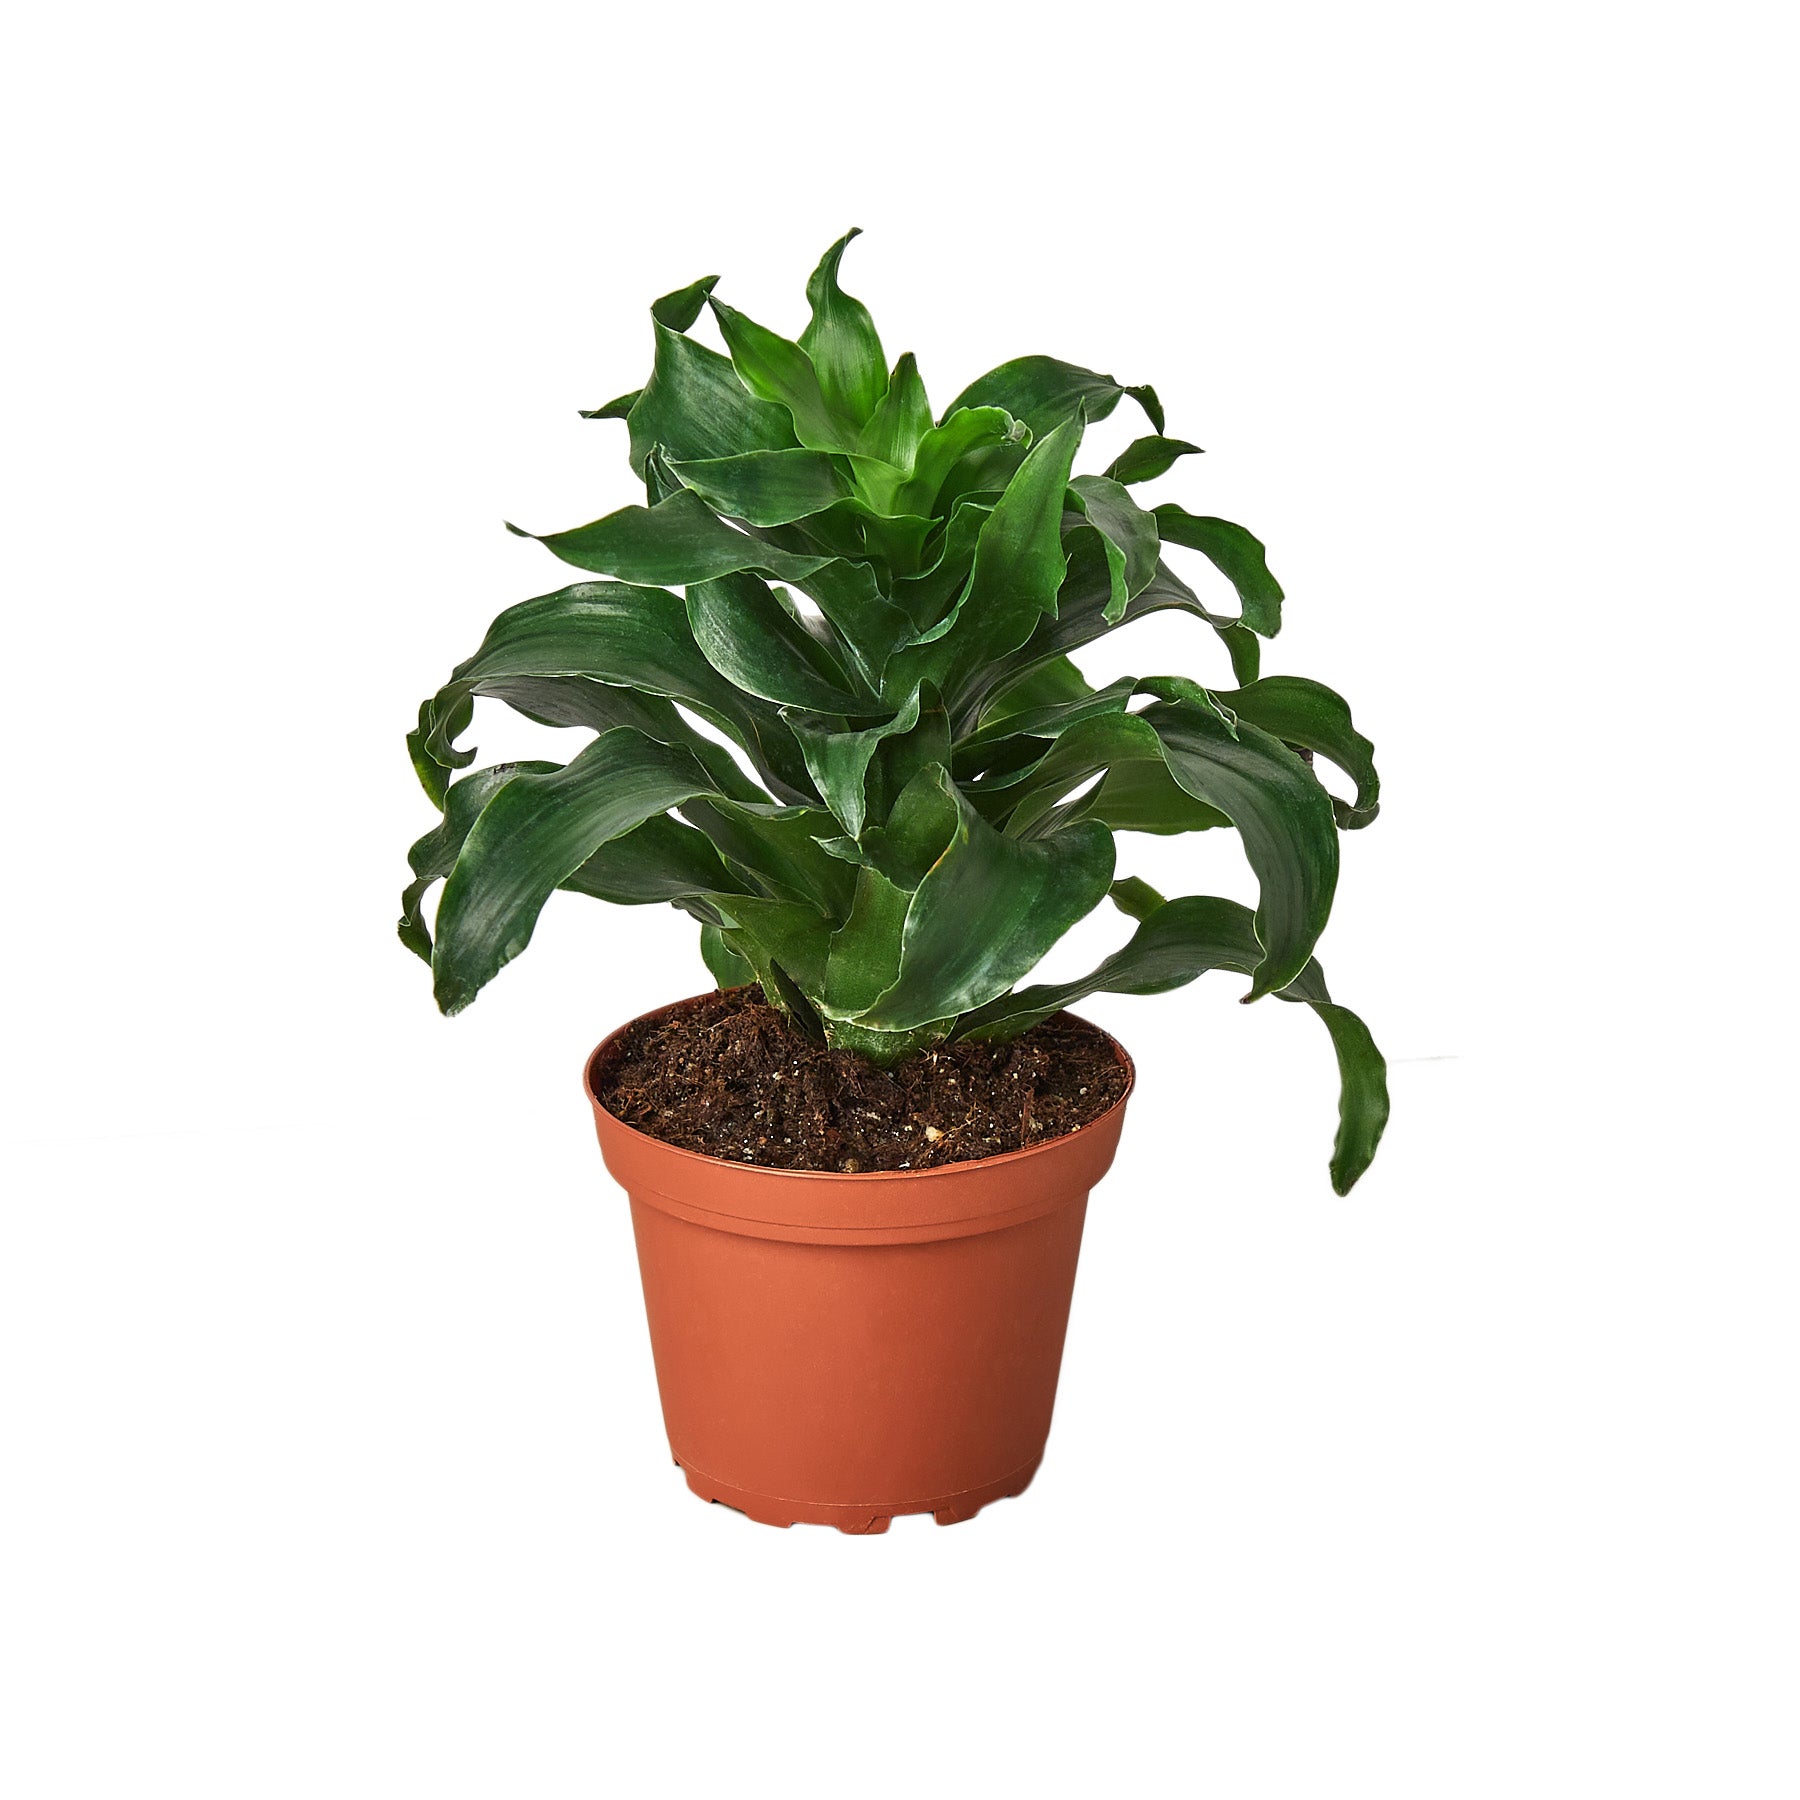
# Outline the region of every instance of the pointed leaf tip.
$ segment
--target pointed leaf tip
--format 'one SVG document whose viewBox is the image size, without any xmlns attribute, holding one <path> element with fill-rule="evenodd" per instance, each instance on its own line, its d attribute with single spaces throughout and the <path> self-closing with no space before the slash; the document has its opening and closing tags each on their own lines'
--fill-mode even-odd
<svg viewBox="0 0 1800 1800">
<path fill-rule="evenodd" d="M 843 292 L 838 282 L 838 269 L 845 249 L 861 228 L 853 228 L 827 250 L 807 282 L 806 292 L 812 316 L 798 342 L 816 367 L 818 383 L 827 408 L 860 431 L 873 414 L 888 386 L 888 366 L 873 319 L 862 302 Z"/>
<path fill-rule="evenodd" d="M 654 321 L 669 330 L 683 334 L 691 328 L 720 278 L 717 274 L 704 277 L 653 302 L 651 312 Z"/>
</svg>

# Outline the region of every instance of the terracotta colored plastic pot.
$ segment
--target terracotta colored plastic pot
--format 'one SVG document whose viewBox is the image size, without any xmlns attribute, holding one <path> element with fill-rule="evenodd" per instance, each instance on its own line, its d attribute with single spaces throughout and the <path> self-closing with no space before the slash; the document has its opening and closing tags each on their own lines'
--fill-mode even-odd
<svg viewBox="0 0 1800 1800">
<path fill-rule="evenodd" d="M 924 1171 L 845 1175 L 775 1170 L 710 1158 L 659 1142 L 617 1120 L 596 1098 L 596 1082 L 623 1036 L 615 1032 L 593 1054 L 584 1073 L 604 1160 L 630 1198 L 655 1364 L 670 1447 L 693 1492 L 768 1524 L 821 1523 L 857 1534 L 884 1531 L 892 1515 L 930 1511 L 942 1525 L 969 1518 L 990 1501 L 1022 1492 L 1037 1469 L 1049 1431 L 1088 1192 L 1108 1170 L 1116 1148 L 1133 1071 L 1124 1050 L 1112 1045 L 1127 1073 L 1127 1094 L 1083 1130 L 1020 1151 Z"/>
</svg>

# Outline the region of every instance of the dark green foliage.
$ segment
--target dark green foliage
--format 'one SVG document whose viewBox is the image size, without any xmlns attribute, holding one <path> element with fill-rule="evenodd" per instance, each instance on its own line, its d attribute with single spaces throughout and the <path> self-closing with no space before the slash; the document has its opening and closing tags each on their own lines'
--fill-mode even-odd
<svg viewBox="0 0 1800 1800">
<path fill-rule="evenodd" d="M 718 300 L 712 276 L 655 302 L 653 368 L 644 386 L 586 416 L 624 420 L 647 502 L 538 540 L 593 578 L 510 608 L 422 711 L 408 746 L 423 786 L 445 816 L 414 848 L 400 937 L 432 965 L 439 1006 L 455 1013 L 527 943 L 543 902 L 558 888 L 625 904 L 667 901 L 699 920 L 706 963 L 723 985 L 756 978 L 803 1030 L 882 1062 L 957 1036 L 1006 1037 L 1091 992 L 1158 993 L 1220 968 L 1250 976 L 1249 1000 L 1271 993 L 1312 1006 L 1331 1032 L 1343 1085 L 1333 1184 L 1344 1193 L 1370 1162 L 1387 1116 L 1384 1062 L 1360 1020 L 1330 999 L 1313 953 L 1337 884 L 1339 831 L 1369 824 L 1379 808 L 1373 754 L 1338 695 L 1309 679 L 1259 675 L 1259 641 L 1279 631 L 1283 593 L 1248 530 L 1132 494 L 1198 448 L 1167 436 L 1157 393 L 1046 356 L 1019 358 L 978 379 L 936 420 L 910 353 L 889 367 L 870 314 L 838 284 L 847 237 L 830 249 L 807 285 L 811 321 L 793 342 Z M 1115 833 L 1236 829 L 1261 891 L 1256 911 L 1203 895 L 1168 900 L 1115 870 Z M 1217 637 L 1235 685 L 1211 689 L 1182 676 L 1127 678 L 1096 692 L 1066 653 L 1161 608 L 1189 612 Z M 474 756 L 456 746 L 479 696 L 598 735 L 572 762 L 499 765 L 455 778 Z M 1017 988 L 1052 945 L 1109 894 L 1139 928 L 1084 981 Z M 1100 474 L 1073 471 L 1085 427 L 1131 399 L 1153 427 Z M 1237 613 L 1212 612 L 1162 558 L 1169 543 L 1198 552 L 1237 590 Z M 1344 772 L 1356 797 L 1335 799 L 1314 775 L 1314 754 Z M 729 354 L 709 350 L 688 334 L 710 312 Z M 422 914 L 428 888 L 446 880 L 433 937 Z M 693 720 L 734 743 L 752 775 Z"/>
</svg>

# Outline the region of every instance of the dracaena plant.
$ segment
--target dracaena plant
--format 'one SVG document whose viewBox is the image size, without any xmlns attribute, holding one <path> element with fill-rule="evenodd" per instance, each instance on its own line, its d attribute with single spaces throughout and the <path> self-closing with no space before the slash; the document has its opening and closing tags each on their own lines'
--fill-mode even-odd
<svg viewBox="0 0 1800 1800">
<path fill-rule="evenodd" d="M 1342 698 L 1310 679 L 1259 673 L 1259 642 L 1279 630 L 1282 592 L 1248 530 L 1171 504 L 1142 506 L 1131 491 L 1196 451 L 1165 432 L 1157 394 L 1046 356 L 1021 357 L 979 378 L 935 416 L 911 354 L 889 366 L 870 313 L 838 284 L 846 237 L 828 251 L 807 284 L 811 320 L 792 342 L 719 300 L 709 277 L 654 303 L 654 364 L 644 386 L 585 416 L 623 421 L 648 501 L 538 541 L 593 577 L 511 607 L 422 709 L 408 746 L 442 821 L 413 847 L 400 936 L 431 965 L 438 1005 L 454 1014 L 526 946 L 541 908 L 558 889 L 625 904 L 668 902 L 700 922 L 702 955 L 722 987 L 755 980 L 801 1031 L 885 1065 L 951 1038 L 1007 1038 L 1089 993 L 1168 991 L 1216 968 L 1248 974 L 1249 993 L 1308 1004 L 1331 1033 L 1343 1083 L 1332 1179 L 1343 1193 L 1370 1162 L 1387 1114 L 1384 1062 L 1360 1019 L 1331 1000 L 1313 951 L 1334 898 L 1340 832 L 1375 818 L 1378 775 Z M 1235 828 L 1260 891 L 1255 911 L 1220 897 L 1165 898 L 1117 869 L 1117 833 L 1170 834 Z M 1233 676 L 1221 687 L 1171 674 L 1089 685 L 1068 654 L 1159 608 L 1191 614 Z M 597 734 L 569 763 L 505 762 L 455 777 L 475 756 L 458 745 L 479 696 L 503 701 L 533 720 Z M 1019 986 L 1060 936 L 1109 896 L 1137 925 L 1126 945 L 1076 982 Z M 1085 427 L 1129 397 L 1152 426 L 1101 473 L 1074 472 Z M 1162 558 L 1168 544 L 1199 552 L 1237 591 L 1235 614 L 1209 609 Z M 1355 798 L 1334 798 L 1315 775 L 1314 756 L 1337 765 Z M 727 355 L 689 335 L 709 308 Z M 424 922 L 424 895 L 443 878 L 434 932 Z"/>
</svg>

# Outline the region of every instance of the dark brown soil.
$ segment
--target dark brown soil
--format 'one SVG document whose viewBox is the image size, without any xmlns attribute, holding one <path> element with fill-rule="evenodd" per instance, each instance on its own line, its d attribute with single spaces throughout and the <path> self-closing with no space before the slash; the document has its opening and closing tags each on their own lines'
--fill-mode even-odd
<svg viewBox="0 0 1800 1800">
<path fill-rule="evenodd" d="M 850 1053 L 830 1050 L 800 1035 L 751 986 L 708 995 L 671 1016 L 640 1020 L 625 1033 L 616 1057 L 595 1072 L 600 1100 L 617 1118 L 662 1141 L 721 1159 L 787 1169 L 850 1173 L 928 1168 L 1002 1154 L 1077 1130 L 1107 1110 L 1125 1092 L 1126 1074 L 1102 1032 L 1069 1014 L 1057 1014 L 1007 1044 L 958 1043 L 928 1051 L 890 1070 L 879 1069 Z"/>
</svg>

